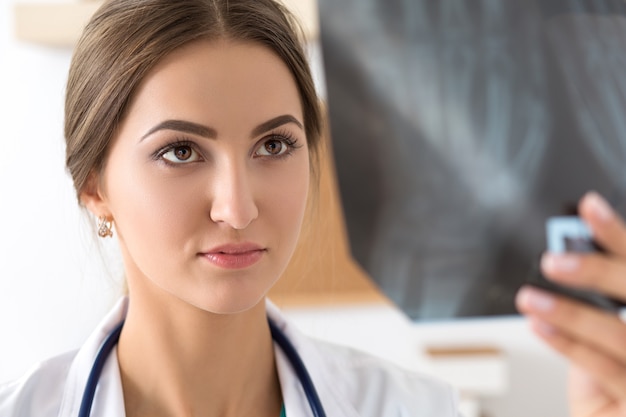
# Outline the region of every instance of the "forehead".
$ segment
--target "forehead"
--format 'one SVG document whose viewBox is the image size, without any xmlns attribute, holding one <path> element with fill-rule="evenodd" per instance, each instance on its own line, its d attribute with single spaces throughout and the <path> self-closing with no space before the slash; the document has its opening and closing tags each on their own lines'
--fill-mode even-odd
<svg viewBox="0 0 626 417">
<path fill-rule="evenodd" d="M 209 123 L 219 129 L 233 123 L 243 125 L 249 122 L 254 124 L 280 114 L 291 113 L 302 122 L 302 108 L 296 83 L 290 70 L 275 52 L 261 44 L 221 39 L 196 41 L 178 49 L 168 55 L 151 70 L 140 85 L 127 112 L 127 122 L 135 122 L 143 125 L 154 123 L 166 118 L 183 118 Z"/>
</svg>

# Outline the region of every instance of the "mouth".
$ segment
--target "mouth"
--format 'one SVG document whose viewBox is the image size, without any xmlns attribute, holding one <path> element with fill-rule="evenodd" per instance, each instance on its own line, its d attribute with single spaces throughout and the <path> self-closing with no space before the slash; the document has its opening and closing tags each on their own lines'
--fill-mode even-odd
<svg viewBox="0 0 626 417">
<path fill-rule="evenodd" d="M 245 269 L 259 262 L 267 252 L 267 249 L 257 245 L 245 243 L 245 244 L 224 245 L 212 249 L 206 252 L 199 253 L 200 256 L 208 261 L 215 266 L 225 269 Z"/>
</svg>

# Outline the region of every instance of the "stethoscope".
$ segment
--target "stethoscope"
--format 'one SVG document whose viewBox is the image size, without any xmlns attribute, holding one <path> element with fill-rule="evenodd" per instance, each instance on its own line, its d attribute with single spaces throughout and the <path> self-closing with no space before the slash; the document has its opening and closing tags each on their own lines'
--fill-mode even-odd
<svg viewBox="0 0 626 417">
<path fill-rule="evenodd" d="M 273 340 L 277 343 L 286 356 L 300 381 L 314 417 L 325 417 L 326 415 L 318 395 L 311 378 L 301 358 L 292 344 L 281 329 L 268 317 L 268 320 Z M 89 417 L 93 402 L 98 381 L 107 358 L 118 342 L 124 322 L 123 321 L 113 329 L 104 341 L 97 354 L 92 368 L 89 375 L 82 399 L 78 417 Z"/>
</svg>

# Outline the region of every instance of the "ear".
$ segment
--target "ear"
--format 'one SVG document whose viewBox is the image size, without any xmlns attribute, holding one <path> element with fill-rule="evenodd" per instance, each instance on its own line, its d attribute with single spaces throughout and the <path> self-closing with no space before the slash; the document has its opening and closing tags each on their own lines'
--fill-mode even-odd
<svg viewBox="0 0 626 417">
<path fill-rule="evenodd" d="M 96 217 L 105 216 L 110 218 L 110 212 L 105 194 L 103 188 L 100 176 L 96 172 L 92 172 L 89 176 L 79 196 L 81 203 Z"/>
</svg>

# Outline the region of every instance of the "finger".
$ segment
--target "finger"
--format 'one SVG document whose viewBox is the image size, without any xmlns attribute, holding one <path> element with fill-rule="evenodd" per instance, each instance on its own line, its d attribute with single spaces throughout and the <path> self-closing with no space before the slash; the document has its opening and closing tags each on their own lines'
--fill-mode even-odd
<svg viewBox="0 0 626 417">
<path fill-rule="evenodd" d="M 610 408 L 615 408 L 616 401 L 609 397 L 602 386 L 585 370 L 575 365 L 571 365 L 568 380 L 568 393 L 570 408 L 573 416 L 588 416 L 601 415 L 602 412 Z"/>
<path fill-rule="evenodd" d="M 626 367 L 623 362 L 619 361 L 612 357 L 606 355 L 602 352 L 587 344 L 583 343 L 567 334 L 560 331 L 555 327 L 537 317 L 530 317 L 532 330 L 550 346 L 557 351 L 569 359 L 574 364 L 588 373 L 611 397 L 622 401 L 626 400 Z"/>
<path fill-rule="evenodd" d="M 626 364 L 626 325 L 620 320 L 618 316 L 570 299 L 528 286 L 520 290 L 516 299 L 518 309 L 525 314 L 530 314 L 557 329 L 560 333 L 565 334 L 590 346 Z"/>
<path fill-rule="evenodd" d="M 606 200 L 597 193 L 592 191 L 584 195 L 579 204 L 579 211 L 581 216 L 590 227 L 595 240 L 610 253 L 626 259 L 626 226 L 623 220 L 608 203 Z"/>
<path fill-rule="evenodd" d="M 569 387 L 570 391 L 577 393 L 577 394 L 588 398 L 602 395 L 603 391 L 600 388 L 598 381 L 585 370 L 577 366 L 570 366 L 569 373 Z"/>
<path fill-rule="evenodd" d="M 610 257 L 600 254 L 582 254 L 570 253 L 558 254 L 545 252 L 541 260 L 541 269 L 545 276 L 554 281 L 562 284 L 584 289 L 590 289 L 626 301 L 626 260 L 616 257 Z"/>
</svg>

